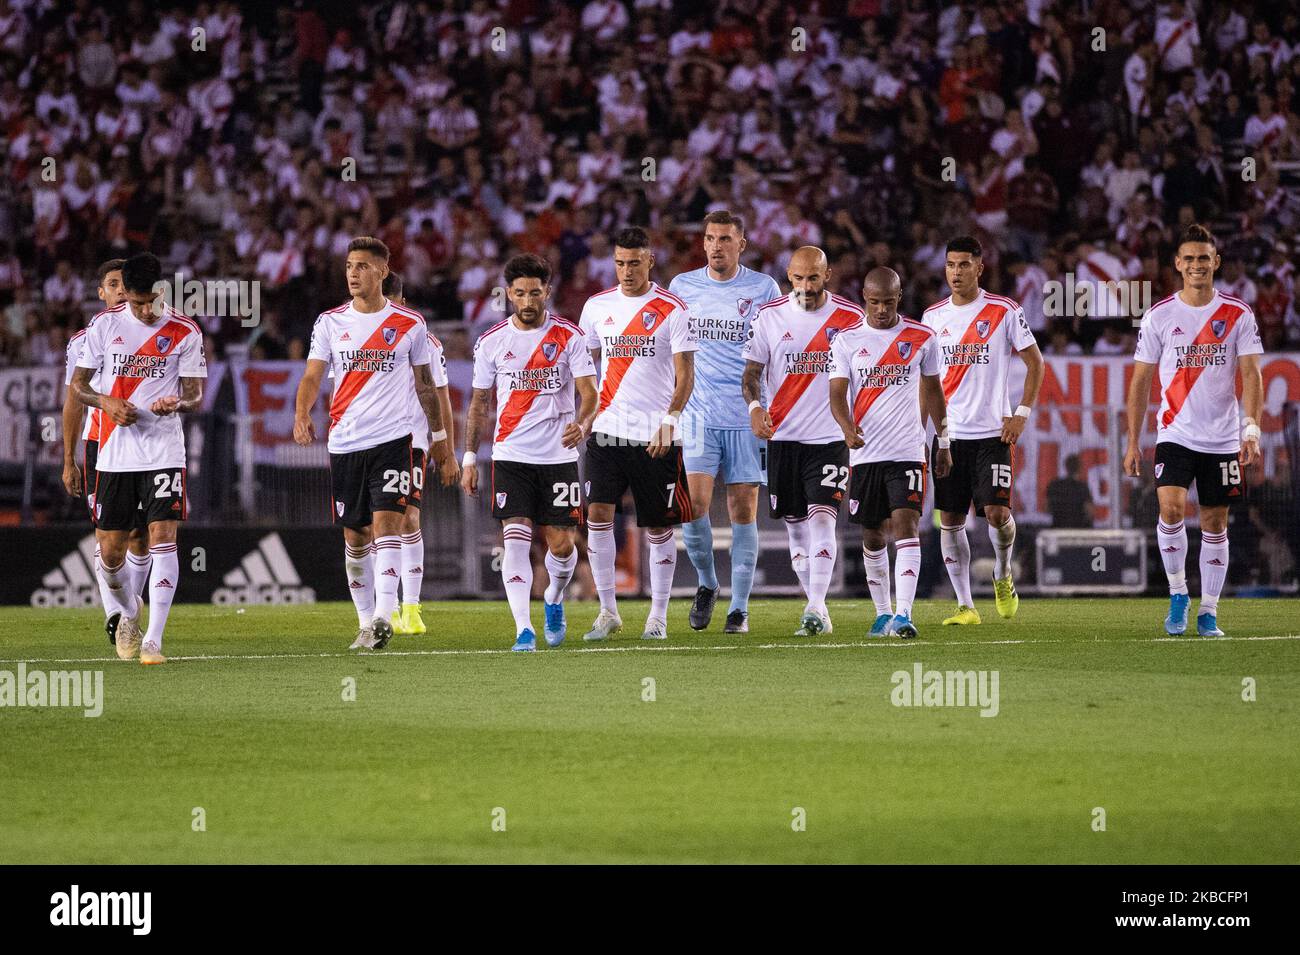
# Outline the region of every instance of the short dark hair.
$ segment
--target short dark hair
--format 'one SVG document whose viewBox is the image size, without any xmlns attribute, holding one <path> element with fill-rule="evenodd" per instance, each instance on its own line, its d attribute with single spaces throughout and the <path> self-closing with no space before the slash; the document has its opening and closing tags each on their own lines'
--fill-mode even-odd
<svg viewBox="0 0 1300 955">
<path fill-rule="evenodd" d="M 635 226 L 622 228 L 614 237 L 614 245 L 619 248 L 632 249 L 650 248 L 651 244 L 649 236 L 643 228 Z"/>
<path fill-rule="evenodd" d="M 950 240 L 946 248 L 946 253 L 968 253 L 976 258 L 982 258 L 982 245 L 975 237 L 968 235 L 961 235 Z"/>
<path fill-rule="evenodd" d="M 126 259 L 122 265 L 123 284 L 126 291 L 138 294 L 152 293 L 156 285 L 161 281 L 162 269 L 159 259 L 151 253 L 145 252 Z"/>
<path fill-rule="evenodd" d="M 734 226 L 740 235 L 744 235 L 745 229 L 743 217 L 734 214 L 727 210 L 717 210 L 707 214 L 703 220 L 703 225 L 715 224 L 726 226 Z"/>
<path fill-rule="evenodd" d="M 549 263 L 540 256 L 530 253 L 524 253 L 513 257 L 507 262 L 504 268 L 504 278 L 508 288 L 518 278 L 535 278 L 540 280 L 543 285 L 549 284 L 551 277 L 551 269 Z"/>
<path fill-rule="evenodd" d="M 402 297 L 404 288 L 403 281 L 400 275 L 394 271 L 390 271 L 382 282 L 381 291 L 384 296 L 389 299 Z"/>
<path fill-rule="evenodd" d="M 121 257 L 107 260 L 100 265 L 97 270 L 98 282 L 99 286 L 103 286 L 107 276 L 110 272 L 121 270 L 125 262 Z"/>
<path fill-rule="evenodd" d="M 377 256 L 387 263 L 390 256 L 390 252 L 386 244 L 378 238 L 370 236 L 357 236 L 350 241 L 347 248 L 347 252 L 361 251 L 368 252 Z"/>
<path fill-rule="evenodd" d="M 1208 243 L 1217 250 L 1217 244 L 1213 235 L 1206 227 L 1198 223 L 1194 223 L 1187 226 L 1180 235 L 1179 246 L 1186 243 Z"/>
<path fill-rule="evenodd" d="M 1082 464 L 1080 455 L 1076 454 L 1071 454 L 1066 457 L 1064 464 L 1066 473 L 1071 474 L 1080 469 Z"/>
</svg>

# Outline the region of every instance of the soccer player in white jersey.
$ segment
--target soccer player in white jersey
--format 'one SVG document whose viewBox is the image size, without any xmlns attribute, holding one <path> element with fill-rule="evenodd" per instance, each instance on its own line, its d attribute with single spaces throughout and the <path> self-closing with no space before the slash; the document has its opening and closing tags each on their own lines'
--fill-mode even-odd
<svg viewBox="0 0 1300 955">
<path fill-rule="evenodd" d="M 425 633 L 427 629 L 423 621 L 420 601 L 423 581 L 424 549 L 420 512 L 426 475 L 426 462 L 429 445 L 429 426 L 417 393 L 413 387 L 407 392 L 407 412 L 411 424 L 412 444 L 412 482 L 401 530 L 401 606 L 390 618 L 395 635 L 416 635 Z M 428 335 L 430 365 L 449 448 L 455 446 L 455 436 L 444 350 L 441 341 L 430 331 Z M 395 305 L 406 306 L 401 276 L 391 270 L 382 284 L 383 295 Z M 459 466 L 452 453 L 441 465 L 440 478 L 445 487 L 455 485 L 459 480 Z"/>
<path fill-rule="evenodd" d="M 548 646 L 560 646 L 567 632 L 563 598 L 577 565 L 576 530 L 583 522 L 577 448 L 588 433 L 596 411 L 595 368 L 580 327 L 546 309 L 552 272 L 544 259 L 527 253 L 508 260 L 504 272 L 507 293 L 514 310 L 511 317 L 487 330 L 475 344 L 473 383 L 461 483 L 467 494 L 477 496 L 479 479 L 476 454 L 493 395 L 496 399 L 496 420 L 492 434 L 491 503 L 493 516 L 502 521 L 504 545 L 501 574 L 517 632 L 513 651 L 535 652 L 536 638 L 531 619 L 530 600 L 533 578 L 531 551 L 534 527 L 542 527 L 547 544 L 545 564 L 550 579 L 544 595 L 544 636 Z M 581 403 L 575 413 L 575 391 Z"/>
<path fill-rule="evenodd" d="M 588 555 L 601 609 L 585 641 L 605 640 L 622 628 L 615 597 L 615 508 L 627 491 L 631 490 L 639 526 L 645 528 L 649 546 L 651 604 L 642 639 L 667 639 L 667 608 L 677 559 L 672 527 L 694 519 L 677 432 L 679 420 L 693 389 L 696 339 L 687 304 L 649 278 L 655 260 L 648 234 L 638 226 L 620 230 L 613 243 L 617 285 L 587 299 L 579 322 L 594 361 L 599 350 L 600 384 L 597 413 L 586 445 L 585 468 L 588 509 Z"/>
<path fill-rule="evenodd" d="M 87 330 L 98 318 L 126 301 L 120 273 L 124 259 L 111 259 L 99 266 L 97 294 L 106 308 L 93 316 L 87 326 L 71 337 L 66 350 L 65 371 L 65 399 L 62 413 L 64 458 L 62 481 L 71 496 L 87 495 L 87 506 L 93 525 L 94 521 L 94 500 L 93 485 L 98 446 L 100 411 L 94 410 L 88 414 L 86 406 L 78 400 L 71 386 Z M 128 535 L 126 562 L 127 590 L 139 596 L 148 580 L 151 565 L 147 525 L 141 508 Z M 122 615 L 111 610 L 112 604 L 104 580 L 96 575 L 106 618 L 105 628 L 110 644 L 116 645 L 116 631 Z M 75 460 L 78 438 L 84 438 L 83 464 L 79 469 Z M 99 388 L 98 380 L 92 379 L 91 386 Z"/>
<path fill-rule="evenodd" d="M 1201 598 L 1196 621 L 1199 636 L 1224 636 L 1217 623 L 1217 604 L 1227 575 L 1229 553 L 1227 529 L 1230 506 L 1242 499 L 1241 467 L 1258 461 L 1263 390 L 1259 356 L 1263 351 L 1255 316 L 1247 302 L 1214 289 L 1213 276 L 1221 261 L 1212 233 L 1195 223 L 1183 231 L 1173 264 L 1184 280 L 1181 291 L 1151 306 L 1142 320 L 1135 355 L 1135 367 L 1128 396 L 1128 439 L 1124 462 L 1125 474 L 1139 476 L 1141 459 L 1140 436 L 1146 420 L 1152 378 L 1158 368 L 1161 392 L 1154 465 L 1159 511 L 1157 542 L 1170 587 L 1170 607 L 1164 626 L 1168 635 L 1181 635 L 1186 630 L 1190 600 L 1186 580 L 1188 541 L 1184 522 L 1188 487 L 1195 482 L 1199 501 Z M 1241 418 L 1235 387 L 1240 372 L 1245 418 Z"/>
<path fill-rule="evenodd" d="M 382 294 L 382 283 L 388 272 L 389 250 L 380 239 L 359 236 L 349 243 L 345 270 L 351 301 L 319 315 L 313 329 L 305 373 L 297 390 L 294 437 L 300 445 L 310 444 L 316 437 L 310 414 L 328 367 L 334 378 L 328 438 L 331 467 L 332 520 L 343 525 L 346 573 L 358 616 L 359 632 L 351 648 L 383 649 L 394 634 L 391 618 L 398 605 L 403 518 L 412 493 L 414 462 L 410 421 L 404 413 L 412 378 L 430 430 L 430 457 L 440 472 L 453 450 L 443 423 L 430 362 L 427 326 L 418 312 L 391 302 Z"/>
<path fill-rule="evenodd" d="M 808 599 L 796 636 L 809 636 L 833 631 L 825 599 L 831 583 L 837 552 L 836 521 L 849 476 L 848 450 L 839 426 L 828 412 L 830 353 L 837 334 L 864 321 L 864 313 L 855 303 L 827 291 L 826 284 L 831 273 L 823 250 L 808 245 L 795 251 L 788 266 L 791 293 L 760 308 L 743 353 L 746 362 L 741 391 L 749 405 L 751 429 L 757 437 L 768 441 L 769 516 L 784 519 L 790 542 L 791 563 Z M 769 406 L 763 407 L 763 393 L 770 397 Z"/>
<path fill-rule="evenodd" d="M 934 329 L 897 314 L 902 289 L 898 274 L 882 266 L 871 271 L 863 282 L 866 322 L 839 334 L 833 343 L 830 388 L 831 410 L 850 450 L 849 522 L 862 526 L 864 562 L 869 588 L 878 613 L 867 637 L 897 636 L 906 639 L 918 636 L 911 617 L 921 563 L 918 523 L 924 501 L 926 472 L 925 417 L 933 421 L 938 439 L 934 467 L 936 475 L 946 475 L 951 465 L 944 396 L 939 376 L 938 348 Z M 894 588 L 897 592 L 897 613 L 892 606 L 886 528 L 895 540 Z"/>
<path fill-rule="evenodd" d="M 758 552 L 756 516 L 759 485 L 763 480 L 765 446 L 751 432 L 740 384 L 745 362 L 742 353 L 752 319 L 763 305 L 781 296 L 773 278 L 739 264 L 746 244 L 743 218 L 720 209 L 705 216 L 703 240 L 707 266 L 675 276 L 668 289 L 689 305 L 699 344 L 695 359 L 695 385 L 682 419 L 683 454 L 695 519 L 682 525 L 685 549 L 697 573 L 699 586 L 688 616 L 691 628 L 701 631 L 709 626 L 719 590 L 714 561 L 713 538 L 709 512 L 716 479 L 720 472 L 727 491 L 727 503 L 732 532 L 730 602 L 724 632 L 747 633 L 748 604 Z"/>
<path fill-rule="evenodd" d="M 112 613 L 120 614 L 116 635 L 117 655 L 124 660 L 139 657 L 141 664 L 161 664 L 164 630 L 179 580 L 176 528 L 187 515 L 185 488 L 186 455 L 183 428 L 178 416 L 200 408 L 206 369 L 202 331 L 197 324 L 165 304 L 160 298 L 161 266 L 155 255 L 144 253 L 126 260 L 121 269 L 126 302 L 100 315 L 88 329 L 71 386 L 78 400 L 101 413 L 93 480 L 94 512 L 100 557 L 97 568 Z M 128 537 L 141 509 L 147 524 L 151 558 L 148 628 L 142 640 L 138 623 L 143 603 L 137 593 L 129 592 L 129 578 L 122 572 Z"/>
<path fill-rule="evenodd" d="M 960 236 L 947 243 L 945 273 L 951 295 L 926 309 L 921 321 L 936 331 L 951 440 L 952 469 L 945 477 L 935 476 L 934 507 L 941 512 L 941 547 L 946 569 L 956 593 L 958 612 L 942 622 L 946 625 L 974 625 L 982 623 L 970 592 L 970 548 L 965 526 L 972 502 L 986 519 L 995 557 L 994 572 L 995 607 L 1002 618 L 1013 618 L 1020 604 L 1012 576 L 1011 557 L 1016 528 L 1011 509 L 1013 486 L 1012 447 L 1023 432 L 1045 373 L 1042 356 L 1020 306 L 1014 300 L 987 292 L 978 285 L 983 271 L 982 246 L 974 237 Z M 1012 415 L 1009 399 L 1009 378 L 1013 353 L 1027 366 L 1022 399 Z"/>
</svg>

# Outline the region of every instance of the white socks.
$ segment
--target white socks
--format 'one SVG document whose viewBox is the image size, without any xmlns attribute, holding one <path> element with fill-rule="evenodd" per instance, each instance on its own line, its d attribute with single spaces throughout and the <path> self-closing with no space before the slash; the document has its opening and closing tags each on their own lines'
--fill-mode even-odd
<svg viewBox="0 0 1300 955">
<path fill-rule="evenodd" d="M 877 615 L 893 615 L 891 596 L 890 568 L 887 548 L 883 548 L 878 551 L 869 550 L 864 544 L 863 551 L 866 579 L 874 603 Z"/>
<path fill-rule="evenodd" d="M 1171 594 L 1188 594 L 1186 579 L 1186 560 L 1188 548 L 1188 541 L 1184 522 L 1180 520 L 1176 524 L 1168 525 L 1162 520 L 1158 520 L 1157 529 L 1157 540 L 1161 558 L 1167 577 Z M 1204 542 L 1201 556 L 1204 561 Z M 1224 559 L 1226 566 L 1226 545 Z"/>
<path fill-rule="evenodd" d="M 994 577 L 999 580 L 1006 578 L 1010 572 L 1010 558 L 1016 532 L 1016 525 L 1013 517 L 1009 517 L 1005 524 L 998 527 L 989 522 L 988 529 L 989 538 L 993 545 L 995 558 Z"/>
<path fill-rule="evenodd" d="M 369 627 L 375 615 L 375 595 L 374 564 L 372 554 L 372 545 L 368 544 L 358 548 L 345 544 L 345 571 L 348 579 L 350 593 L 357 611 L 360 628 Z"/>
<path fill-rule="evenodd" d="M 397 609 L 401 559 L 401 538 L 395 534 L 375 538 L 373 544 L 375 605 L 374 618 L 389 621 L 393 613 Z"/>
<path fill-rule="evenodd" d="M 797 520 L 785 517 L 785 523 L 789 539 L 789 546 L 791 557 L 791 565 L 806 596 L 809 589 L 809 527 L 806 518 Z"/>
<path fill-rule="evenodd" d="M 165 626 L 179 581 L 179 561 L 176 543 L 154 545 L 150 547 L 151 563 L 148 627 L 142 645 L 156 652 L 161 650 Z"/>
<path fill-rule="evenodd" d="M 512 523 L 503 527 L 504 553 L 501 565 L 501 574 L 510 608 L 514 618 L 517 634 L 531 628 L 530 611 L 530 600 L 533 578 L 531 558 L 532 528 L 526 524 Z"/>
<path fill-rule="evenodd" d="M 909 538 L 895 541 L 895 588 L 897 592 L 897 613 L 910 618 L 915 596 L 921 561 L 920 538 Z"/>
<path fill-rule="evenodd" d="M 833 576 L 837 548 L 836 531 L 836 509 L 826 505 L 811 505 L 808 510 L 809 555 L 808 560 L 808 609 L 826 614 L 825 598 Z"/>
<path fill-rule="evenodd" d="M 126 556 L 126 567 L 129 591 L 132 596 L 139 596 L 143 591 L 149 580 L 152 562 L 152 552 L 147 553 L 143 556 L 138 556 L 128 549 Z"/>
<path fill-rule="evenodd" d="M 955 526 L 941 525 L 941 550 L 947 572 L 954 589 L 959 607 L 974 607 L 969 577 L 970 559 L 970 548 L 964 523 Z"/>
<path fill-rule="evenodd" d="M 125 562 L 114 568 L 107 567 L 101 557 L 97 555 L 96 569 L 100 587 L 101 599 L 103 601 L 106 617 L 118 612 L 128 617 L 135 603 L 126 590 L 128 578 L 125 569 Z"/>
<path fill-rule="evenodd" d="M 1229 555 L 1227 534 L 1226 530 L 1217 534 L 1208 532 L 1202 532 L 1199 560 L 1201 584 L 1200 612 L 1216 613 L 1218 600 L 1226 579 Z"/>
<path fill-rule="evenodd" d="M 593 579 L 599 598 L 601 610 L 617 614 L 617 607 L 615 595 L 615 538 L 612 521 L 601 523 L 588 521 L 588 557 Z"/>
<path fill-rule="evenodd" d="M 544 593 L 544 601 L 549 604 L 563 603 L 566 589 L 576 570 L 578 558 L 576 545 L 566 558 L 560 558 L 548 549 L 544 562 L 549 577 L 549 581 Z"/>
<path fill-rule="evenodd" d="M 666 617 L 677 557 L 677 551 L 672 528 L 667 528 L 659 534 L 647 533 L 649 545 L 651 591 L 651 603 L 648 619 L 666 621 Z"/>
<path fill-rule="evenodd" d="M 424 550 L 422 532 L 417 529 L 414 533 L 401 535 L 401 591 L 403 604 L 420 604 L 424 572 L 423 566 Z"/>
</svg>

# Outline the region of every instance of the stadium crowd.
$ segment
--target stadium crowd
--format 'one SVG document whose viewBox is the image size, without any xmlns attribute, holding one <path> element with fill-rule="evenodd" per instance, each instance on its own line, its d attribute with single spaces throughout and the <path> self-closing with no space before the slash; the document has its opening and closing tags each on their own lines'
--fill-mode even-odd
<svg viewBox="0 0 1300 955">
<path fill-rule="evenodd" d="M 1132 321 L 1045 314 L 1044 282 L 1144 280 L 1156 300 L 1174 289 L 1171 239 L 1189 220 L 1214 222 L 1225 240 L 1223 284 L 1254 305 L 1269 350 L 1300 344 L 1292 236 L 1300 206 L 1291 178 L 1300 161 L 1300 17 L 1291 5 L 1239 3 L 885 0 L 720 0 L 708 6 L 671 0 L 443 0 L 283 5 L 0 0 L 0 117 L 6 137 L 0 216 L 0 363 L 61 363 L 66 338 L 89 317 L 98 261 L 148 247 L 188 278 L 260 280 L 261 324 L 250 333 L 234 318 L 206 317 L 211 356 L 246 347 L 257 357 L 302 357 L 313 316 L 344 298 L 340 263 L 349 237 L 373 233 L 388 243 L 410 299 L 445 334 L 449 357 L 464 356 L 478 329 L 498 317 L 492 297 L 502 261 L 515 250 L 548 255 L 559 274 L 554 307 L 576 317 L 586 296 L 612 284 L 609 233 L 628 222 L 648 224 L 659 246 L 658 279 L 701 264 L 697 224 L 708 209 L 725 207 L 746 217 L 747 264 L 783 278 L 787 254 L 802 243 L 822 245 L 832 261 L 835 291 L 853 296 L 869 268 L 887 263 L 905 277 L 904 310 L 913 315 L 941 296 L 945 238 L 971 231 L 985 242 L 988 287 L 1020 300 L 1047 354 L 1131 354 Z"/>
</svg>

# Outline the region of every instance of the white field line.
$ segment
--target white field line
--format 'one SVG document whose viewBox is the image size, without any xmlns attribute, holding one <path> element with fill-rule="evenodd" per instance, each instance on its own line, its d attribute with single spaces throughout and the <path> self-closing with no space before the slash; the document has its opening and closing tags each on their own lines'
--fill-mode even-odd
<svg viewBox="0 0 1300 955">
<path fill-rule="evenodd" d="M 581 647 L 561 652 L 574 653 L 646 652 L 668 653 L 689 652 L 722 652 L 742 650 L 808 650 L 887 649 L 909 650 L 914 647 L 943 647 L 976 648 L 1007 645 L 1073 644 L 1083 646 L 1095 644 L 1144 643 L 1155 645 L 1195 645 L 1255 641 L 1283 641 L 1300 640 L 1300 633 L 1232 638 L 1169 637 L 1080 640 L 1051 639 L 1040 640 L 946 641 L 911 640 L 905 642 L 880 640 L 831 643 L 796 642 L 776 644 L 770 643 L 746 645 L 643 645 Z M 359 658 L 376 660 L 388 657 L 514 655 L 510 649 L 428 649 L 424 650 L 387 650 L 367 653 L 349 652 L 184 655 L 168 656 L 168 661 L 191 661 Z M 35 663 L 120 663 L 117 657 L 100 656 L 85 658 L 22 658 L 0 659 L 0 664 Z"/>
</svg>

